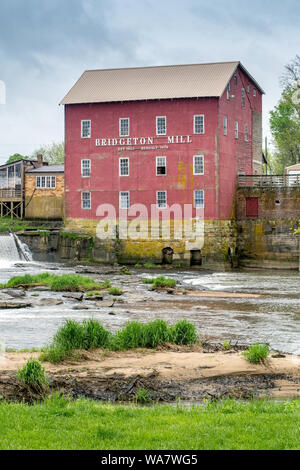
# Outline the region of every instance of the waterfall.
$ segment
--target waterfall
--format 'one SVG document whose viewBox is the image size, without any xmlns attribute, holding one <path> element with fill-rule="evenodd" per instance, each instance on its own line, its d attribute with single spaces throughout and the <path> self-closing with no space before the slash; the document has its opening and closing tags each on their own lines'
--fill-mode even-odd
<svg viewBox="0 0 300 470">
<path fill-rule="evenodd" d="M 0 235 L 0 268 L 8 266 L 21 261 L 28 261 L 32 260 L 32 257 L 29 248 L 23 243 L 21 241 L 16 235 L 12 233 L 8 235 Z"/>
</svg>

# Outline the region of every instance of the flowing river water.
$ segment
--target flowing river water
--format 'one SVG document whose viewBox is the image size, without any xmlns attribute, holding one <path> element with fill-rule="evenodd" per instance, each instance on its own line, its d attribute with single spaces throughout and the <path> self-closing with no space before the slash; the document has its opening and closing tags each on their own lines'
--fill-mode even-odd
<svg viewBox="0 0 300 470">
<path fill-rule="evenodd" d="M 114 330 L 122 326 L 129 320 L 149 321 L 158 318 L 163 318 L 170 322 L 175 322 L 185 317 L 195 324 L 200 335 L 212 341 L 221 342 L 230 339 L 233 343 L 246 344 L 257 342 L 268 342 L 272 348 L 288 353 L 300 354 L 300 274 L 292 271 L 287 272 L 261 271 L 212 273 L 191 270 L 181 271 L 170 271 L 158 270 L 159 274 L 175 278 L 183 285 L 192 286 L 200 290 L 210 290 L 216 292 L 216 298 L 201 298 L 171 295 L 164 293 L 149 292 L 141 279 L 158 274 L 154 271 L 133 270 L 134 276 L 113 275 L 109 277 L 101 274 L 92 276 L 100 280 L 110 279 L 115 286 L 121 286 L 125 293 L 120 302 L 111 307 L 97 308 L 94 303 L 89 303 L 89 309 L 85 310 L 86 302 L 80 307 L 77 302 L 62 298 L 62 293 L 42 292 L 35 294 L 28 291 L 26 299 L 32 299 L 33 303 L 32 307 L 17 309 L 0 309 L 0 343 L 11 349 L 39 348 L 48 344 L 58 327 L 67 319 L 83 320 L 92 317 L 99 320 L 107 327 Z M 0 270 L 0 283 L 6 282 L 13 276 L 51 271 L 56 274 L 73 273 L 75 269 L 62 264 L 28 263 L 20 261 L 20 255 L 6 244 L 10 241 L 1 237 Z M 238 292 L 262 295 L 258 298 L 217 298 L 217 292 Z M 43 306 L 36 304 L 43 299 L 54 299 L 63 300 L 62 305 Z"/>
</svg>

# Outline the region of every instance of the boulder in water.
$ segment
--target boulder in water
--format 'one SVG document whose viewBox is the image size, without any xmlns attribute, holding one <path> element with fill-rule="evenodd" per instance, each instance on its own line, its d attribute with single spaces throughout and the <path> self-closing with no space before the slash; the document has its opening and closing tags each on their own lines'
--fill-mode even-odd
<svg viewBox="0 0 300 470">
<path fill-rule="evenodd" d="M 17 309 L 31 307 L 32 305 L 32 303 L 27 301 L 19 301 L 0 299 L 0 309 Z"/>
<path fill-rule="evenodd" d="M 64 298 L 73 299 L 73 300 L 82 301 L 83 299 L 84 294 L 82 293 L 67 293 L 63 295 Z"/>
<path fill-rule="evenodd" d="M 14 298 L 18 298 L 25 297 L 26 295 L 25 290 L 21 289 L 5 289 L 1 291 L 1 295 L 2 293 L 9 296 L 10 297 Z"/>
</svg>

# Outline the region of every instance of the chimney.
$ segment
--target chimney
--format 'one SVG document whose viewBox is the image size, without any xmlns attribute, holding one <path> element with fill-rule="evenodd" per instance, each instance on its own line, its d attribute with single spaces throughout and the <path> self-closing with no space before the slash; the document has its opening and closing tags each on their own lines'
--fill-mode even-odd
<svg viewBox="0 0 300 470">
<path fill-rule="evenodd" d="M 42 167 L 43 165 L 43 156 L 42 154 L 38 154 L 37 157 L 38 167 Z"/>
</svg>

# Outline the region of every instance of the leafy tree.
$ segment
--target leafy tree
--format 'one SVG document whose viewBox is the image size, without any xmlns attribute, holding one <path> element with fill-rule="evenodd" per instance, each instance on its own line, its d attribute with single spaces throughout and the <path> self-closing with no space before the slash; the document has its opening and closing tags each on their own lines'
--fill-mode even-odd
<svg viewBox="0 0 300 470">
<path fill-rule="evenodd" d="M 271 162 L 273 172 L 278 173 L 283 173 L 285 167 L 295 164 L 300 162 L 300 56 L 297 56 L 296 59 L 286 66 L 286 71 L 281 80 L 284 87 L 281 98 L 278 104 L 270 114 L 270 126 L 275 145 L 275 151 L 272 157 Z"/>
<path fill-rule="evenodd" d="M 15 154 L 10 156 L 6 163 L 7 164 L 12 163 L 19 160 L 25 159 L 29 159 L 29 157 L 28 156 L 24 156 L 20 154 L 16 153 Z"/>
<path fill-rule="evenodd" d="M 39 154 L 43 155 L 43 159 L 51 164 L 63 164 L 64 162 L 64 142 L 60 142 L 62 143 L 54 143 L 47 145 L 41 147 L 33 153 L 33 158 L 37 158 L 38 153 Z"/>
</svg>

